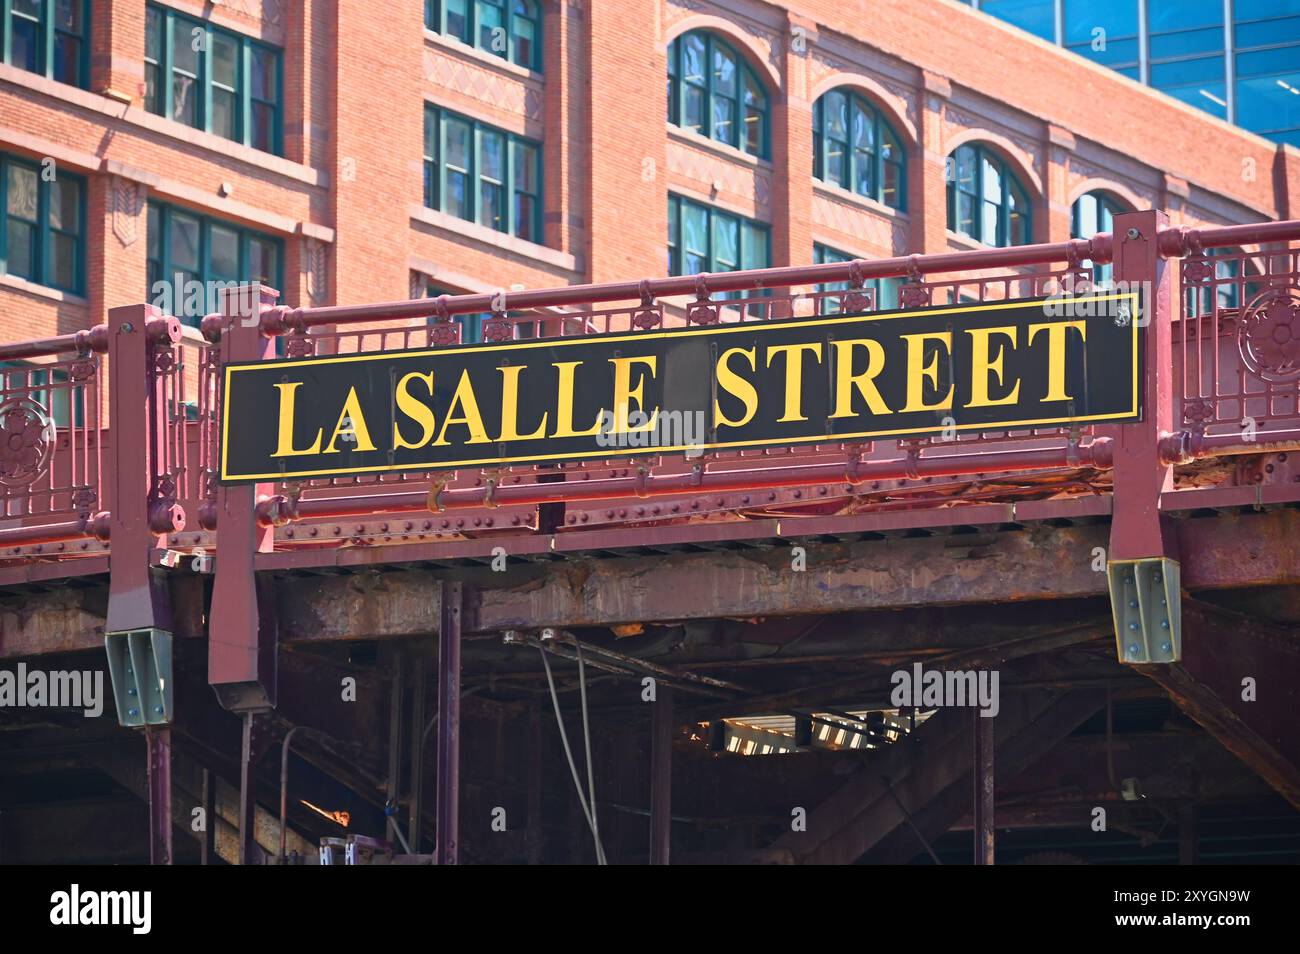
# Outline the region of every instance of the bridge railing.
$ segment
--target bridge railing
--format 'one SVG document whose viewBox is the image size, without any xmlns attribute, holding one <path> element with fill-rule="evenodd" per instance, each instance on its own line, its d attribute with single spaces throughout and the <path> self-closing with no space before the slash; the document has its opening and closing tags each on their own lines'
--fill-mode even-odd
<svg viewBox="0 0 1300 954">
<path fill-rule="evenodd" d="M 114 310 L 108 325 L 48 340 L 0 345 L 0 566 L 102 553 L 126 527 L 143 527 L 143 543 L 156 552 L 210 550 L 226 516 L 216 480 L 221 368 L 226 361 L 453 345 L 461 341 L 460 315 L 483 315 L 482 338 L 487 342 L 776 319 L 1077 293 L 1106 281 L 1161 283 L 1156 262 L 1170 262 L 1167 302 L 1157 294 L 1151 320 L 1168 331 L 1163 390 L 1171 409 L 1154 451 L 1170 466 L 1197 458 L 1300 445 L 1300 221 L 1208 229 L 1146 228 L 1159 254 L 1147 260 L 1115 255 L 1135 229 L 1062 243 L 440 298 L 360 306 L 293 308 L 277 304 L 272 289 L 260 289 L 254 314 L 209 315 L 200 341 L 147 305 Z M 970 433 L 905 440 L 833 442 L 797 447 L 573 462 L 553 467 L 518 466 L 263 484 L 252 498 L 260 549 L 312 550 L 350 544 L 382 544 L 705 519 L 734 520 L 766 510 L 820 514 L 949 506 L 961 502 L 1106 492 L 1112 479 L 1115 427 L 1080 427 Z M 1129 213 L 1122 222 L 1158 222 L 1153 213 Z M 140 519 L 121 501 L 141 498 Z"/>
</svg>

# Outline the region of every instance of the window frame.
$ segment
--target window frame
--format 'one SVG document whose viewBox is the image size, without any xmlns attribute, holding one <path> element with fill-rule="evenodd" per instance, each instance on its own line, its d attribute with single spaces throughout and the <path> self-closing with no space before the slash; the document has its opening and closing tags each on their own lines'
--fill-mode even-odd
<svg viewBox="0 0 1300 954">
<path fill-rule="evenodd" d="M 702 29 L 686 32 L 676 37 L 668 48 L 668 122 L 693 133 L 682 121 L 687 87 L 701 88 L 686 82 L 681 66 L 682 48 L 688 37 L 696 37 L 704 42 L 705 75 L 702 130 L 696 133 L 712 141 L 721 143 L 757 159 L 770 160 L 771 116 L 772 96 L 760 73 L 752 67 L 736 46 L 710 30 Z M 715 93 L 714 52 L 719 47 L 733 58 L 736 64 L 735 94 Z M 759 111 L 761 128 L 756 151 L 749 148 L 746 122 L 747 108 L 745 93 L 750 83 L 762 93 L 763 103 Z M 732 101 L 730 124 L 735 131 L 735 143 L 714 135 L 714 107 L 715 95 Z"/>
<path fill-rule="evenodd" d="M 0 153 L 0 274 L 12 275 L 34 284 L 79 296 L 85 295 L 87 210 L 87 181 L 84 176 L 58 169 L 55 175 L 77 184 L 77 220 L 79 228 L 74 237 L 73 286 L 69 287 L 56 283 L 53 262 L 54 234 L 70 235 L 66 229 L 55 229 L 50 222 L 50 192 L 53 183 L 42 176 L 42 164 L 5 153 Z M 10 217 L 8 204 L 9 170 L 12 165 L 23 168 L 35 175 L 37 183 L 37 206 L 35 222 L 27 222 L 34 230 L 32 277 L 14 273 L 9 269 L 8 226 Z"/>
<path fill-rule="evenodd" d="M 685 207 L 692 206 L 706 213 L 707 249 L 704 256 L 707 267 L 702 270 L 709 273 L 744 270 L 750 267 L 770 267 L 771 257 L 771 230 L 770 225 L 674 192 L 669 192 L 668 197 L 669 226 L 668 231 L 669 275 L 699 274 L 702 272 L 682 272 L 682 257 L 680 249 L 684 234 L 682 217 Z M 737 228 L 737 268 L 719 269 L 714 240 L 716 220 L 724 218 L 735 221 Z M 761 235 L 763 239 L 762 260 L 767 264 L 747 267 L 746 260 L 752 260 L 752 249 L 748 248 L 749 237 L 755 234 Z"/>
<path fill-rule="evenodd" d="M 57 0 L 38 0 L 41 9 L 34 21 L 27 14 L 14 11 L 12 0 L 0 0 L 0 61 L 51 80 L 82 89 L 89 89 L 91 5 L 89 0 L 74 0 L 80 9 L 81 33 L 73 33 L 56 26 L 54 16 Z M 37 51 L 36 69 L 30 70 L 13 62 L 14 16 L 36 23 Z M 78 37 L 80 50 L 76 63 L 78 81 L 73 84 L 56 76 L 54 70 L 56 41 L 60 33 Z"/>
<path fill-rule="evenodd" d="M 1113 220 L 1115 215 L 1130 211 L 1129 207 L 1118 198 L 1115 194 L 1104 189 L 1093 189 L 1079 195 L 1071 205 L 1071 239 L 1089 238 L 1093 235 L 1083 235 L 1080 226 L 1080 203 L 1087 198 L 1092 198 L 1097 204 L 1099 212 L 1103 211 Z M 1099 264 L 1093 263 L 1092 268 L 1094 285 L 1108 284 L 1113 279 L 1113 263 Z M 1104 230 L 1100 226 L 1095 234 Z M 1087 260 L 1080 264 L 1086 267 Z"/>
<path fill-rule="evenodd" d="M 146 35 L 143 61 L 147 80 L 150 69 L 157 70 L 156 100 L 150 111 L 169 120 L 272 155 L 283 156 L 284 98 L 284 58 L 282 49 L 262 42 L 248 35 L 229 30 L 165 6 L 149 3 L 146 9 L 146 34 L 149 30 L 148 10 L 158 14 L 159 45 L 157 62 L 148 57 L 149 37 Z M 195 122 L 191 124 L 174 117 L 172 76 L 175 70 L 173 41 L 174 27 L 178 24 L 187 28 L 192 37 L 194 28 L 205 31 L 204 48 L 198 52 L 197 98 L 195 104 Z M 229 138 L 213 130 L 212 92 L 214 83 L 213 39 L 216 35 L 237 45 L 237 75 L 235 93 L 235 135 Z M 259 99 L 255 102 L 273 107 L 272 141 L 267 149 L 253 143 L 253 100 L 252 91 L 253 52 L 255 48 L 270 54 L 274 65 L 274 79 L 276 94 L 274 101 Z"/>
<path fill-rule="evenodd" d="M 544 171 L 542 143 L 447 109 L 426 101 L 423 163 L 424 203 L 426 207 L 537 245 L 544 245 Z M 467 184 L 468 217 L 447 209 L 447 138 L 448 120 L 468 125 L 470 135 L 469 166 L 464 172 Z M 482 222 L 482 193 L 484 182 L 482 155 L 484 134 L 501 136 L 504 146 L 503 155 L 504 169 L 499 184 L 505 199 L 505 228 L 499 228 Z M 535 191 L 529 192 L 519 188 L 518 166 L 521 152 L 521 146 L 532 150 Z M 534 201 L 529 223 L 530 235 L 521 235 L 518 195 L 526 195 Z M 431 136 L 430 123 L 435 124 L 436 129 Z M 460 174 L 460 167 L 451 170 Z M 429 149 L 431 143 L 434 147 L 432 155 Z"/>
<path fill-rule="evenodd" d="M 952 160 L 952 174 L 947 181 L 947 202 L 948 206 L 947 227 L 949 231 L 990 247 L 1015 247 L 1010 240 L 1011 218 L 1009 202 L 1013 187 L 1023 201 L 1024 244 L 1033 243 L 1033 204 L 1030 194 L 1011 165 L 999 152 L 980 142 L 967 142 L 955 148 L 947 158 Z M 984 197 L 984 176 L 985 162 L 996 166 L 999 171 L 1001 190 L 994 241 L 990 242 L 983 234 L 983 207 L 989 200 Z M 975 227 L 980 234 L 974 235 L 958 229 L 957 210 L 957 197 L 959 192 L 973 197 L 976 204 Z M 958 154 L 963 150 L 974 151 L 975 171 L 974 189 L 971 193 L 961 189 L 956 171 L 958 164 Z"/>
<path fill-rule="evenodd" d="M 524 0 L 532 10 L 531 16 L 514 11 L 515 0 L 462 0 L 465 7 L 465 35 L 449 29 L 447 25 L 448 5 L 453 0 L 425 0 L 424 24 L 427 30 L 451 38 L 533 72 L 542 72 L 543 64 L 542 36 L 544 12 L 538 0 Z M 482 22 L 481 12 L 484 6 L 492 6 L 501 10 L 507 41 L 505 51 L 496 51 L 480 44 Z M 528 63 L 520 62 L 516 57 L 519 37 L 515 29 L 516 20 L 521 18 L 533 25 L 531 56 Z"/>
<path fill-rule="evenodd" d="M 813 178 L 824 183 L 870 199 L 898 212 L 907 212 L 907 156 L 902 139 L 878 106 L 865 96 L 848 87 L 836 87 L 823 93 L 813 105 Z M 848 121 L 844 141 L 846 153 L 845 169 L 847 184 L 830 177 L 826 143 L 829 139 L 826 102 L 832 94 L 845 97 Z M 870 117 L 873 130 L 873 146 L 871 150 L 871 171 L 874 187 L 872 195 L 862 192 L 855 187 L 858 180 L 859 150 L 854 141 L 855 109 Z M 898 201 L 895 205 L 884 198 L 885 168 L 888 163 L 898 167 Z M 897 147 L 899 154 L 897 161 L 885 159 L 881 145 L 884 137 L 886 133 Z"/>
<path fill-rule="evenodd" d="M 190 208 L 169 203 L 150 200 L 146 203 L 146 301 L 155 301 L 154 285 L 160 281 L 168 283 L 176 294 L 174 279 L 178 270 L 171 263 L 170 250 L 173 216 L 180 215 L 197 220 L 199 224 L 198 268 L 194 278 L 205 286 L 210 282 L 236 281 L 242 284 L 252 281 L 248 276 L 250 271 L 252 242 L 258 240 L 270 242 L 276 249 L 276 274 L 267 277 L 277 290 L 283 290 L 285 259 L 284 242 L 280 237 L 254 229 L 247 228 L 227 220 L 210 216 Z M 216 276 L 212 273 L 211 256 L 211 231 L 214 226 L 237 233 L 239 244 L 238 274 L 234 279 Z M 154 238 L 153 215 L 156 211 L 158 217 L 157 256 L 150 253 Z M 180 321 L 197 326 L 203 316 L 178 315 Z M 158 269 L 157 278 L 153 277 L 155 261 Z"/>
</svg>

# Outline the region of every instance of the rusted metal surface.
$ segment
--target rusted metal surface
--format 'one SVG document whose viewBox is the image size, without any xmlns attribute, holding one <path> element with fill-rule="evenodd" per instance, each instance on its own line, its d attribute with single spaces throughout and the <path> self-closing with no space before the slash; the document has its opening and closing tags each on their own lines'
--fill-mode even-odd
<svg viewBox="0 0 1300 954">
<path fill-rule="evenodd" d="M 1185 615 L 1184 656 L 1180 665 L 1140 667 L 1141 671 L 1167 689 L 1174 702 L 1292 803 L 1300 808 L 1300 735 L 1296 730 L 1296 712 L 1300 704 L 1300 642 L 1293 628 L 1279 626 L 1203 603 L 1193 603 Z"/>
<path fill-rule="evenodd" d="M 671 860 L 672 768 L 673 742 L 675 734 L 673 688 L 658 684 L 651 714 L 651 768 L 649 861 L 651 865 L 669 865 Z"/>
</svg>

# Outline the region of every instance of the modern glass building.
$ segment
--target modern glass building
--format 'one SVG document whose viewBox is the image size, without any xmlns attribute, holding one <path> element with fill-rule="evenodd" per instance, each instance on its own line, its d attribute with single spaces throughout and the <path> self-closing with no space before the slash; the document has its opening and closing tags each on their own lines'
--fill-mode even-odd
<svg viewBox="0 0 1300 954">
<path fill-rule="evenodd" d="M 1278 142 L 1300 146 L 1300 0 L 965 0 L 977 8 L 1210 113 Z"/>
</svg>

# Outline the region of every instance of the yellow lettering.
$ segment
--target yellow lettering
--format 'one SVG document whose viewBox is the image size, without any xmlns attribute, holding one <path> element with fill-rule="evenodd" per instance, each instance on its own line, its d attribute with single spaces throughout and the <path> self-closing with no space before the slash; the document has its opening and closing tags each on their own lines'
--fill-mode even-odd
<svg viewBox="0 0 1300 954">
<path fill-rule="evenodd" d="M 835 409 L 832 418 L 855 417 L 853 406 L 854 390 L 866 400 L 868 408 L 872 414 L 881 415 L 893 413 L 884 401 L 874 381 L 884 368 L 885 362 L 884 347 L 876 340 L 866 338 L 832 342 L 836 359 L 835 382 Z M 858 346 L 866 347 L 868 357 L 868 367 L 856 376 L 852 373 L 854 352 Z"/>
<path fill-rule="evenodd" d="M 548 414 L 543 412 L 540 426 L 530 435 L 522 435 L 518 433 L 519 378 L 525 367 L 524 365 L 509 365 L 496 368 L 503 374 L 502 391 L 502 412 L 500 442 L 541 439 L 544 435 Z"/>
<path fill-rule="evenodd" d="M 414 372 L 404 375 L 397 384 L 395 399 L 398 410 L 407 416 L 422 428 L 422 434 L 416 442 L 409 442 L 402 436 L 398 421 L 394 420 L 393 433 L 393 449 L 414 449 L 427 445 L 433 437 L 435 429 L 435 418 L 432 410 L 428 405 L 414 397 L 408 390 L 408 384 L 414 379 L 425 381 L 431 397 L 434 389 L 434 372 L 425 374 Z"/>
<path fill-rule="evenodd" d="M 280 392 L 278 430 L 278 445 L 273 457 L 280 457 L 313 455 L 319 453 L 322 436 L 322 429 L 318 429 L 314 442 L 309 448 L 300 450 L 293 448 L 293 428 L 297 389 L 302 386 L 302 382 L 278 383 L 273 386 Z"/>
<path fill-rule="evenodd" d="M 758 406 L 758 394 L 752 383 L 730 368 L 729 363 L 731 356 L 738 354 L 743 355 L 747 360 L 751 371 L 756 370 L 756 349 L 732 348 L 723 353 L 717 361 L 716 376 L 718 386 L 742 402 L 745 409 L 743 417 L 733 420 L 723 415 L 719 404 L 715 399 L 714 410 L 716 426 L 741 427 L 749 423 L 755 416 Z"/>
<path fill-rule="evenodd" d="M 376 448 L 370 438 L 355 387 L 352 387 L 341 411 L 330 441 L 323 453 L 338 453 L 336 442 L 341 435 L 348 433 L 352 435 L 355 445 L 351 450 L 358 451 L 374 451 Z"/>
<path fill-rule="evenodd" d="M 784 413 L 777 422 L 791 422 L 808 420 L 802 413 L 802 356 L 804 352 L 811 352 L 820 364 L 822 347 L 820 342 L 774 346 L 767 348 L 767 367 L 771 368 L 774 355 L 784 355 L 786 359 Z"/>
<path fill-rule="evenodd" d="M 1015 325 L 989 328 L 967 329 L 972 338 L 972 373 L 971 398 L 967 407 L 981 407 L 1014 404 L 1018 399 L 1020 384 L 1018 380 L 1009 394 L 1001 398 L 991 399 L 989 395 L 990 374 L 996 375 L 997 383 L 1002 386 L 1004 379 L 1004 363 L 1005 349 L 999 345 L 996 356 L 990 359 L 990 339 L 993 334 L 1004 335 L 1009 339 L 1012 350 L 1016 347 L 1018 329 Z"/>
<path fill-rule="evenodd" d="M 593 436 L 599 432 L 601 424 L 601 417 L 598 413 L 594 424 L 587 430 L 580 432 L 576 431 L 573 421 L 574 407 L 575 369 L 584 362 L 578 361 L 552 363 L 558 372 L 556 430 L 549 436 L 553 438 Z"/>
<path fill-rule="evenodd" d="M 613 433 L 632 433 L 650 431 L 655 425 L 660 410 L 656 409 L 644 423 L 635 427 L 629 427 L 629 416 L 631 409 L 631 402 L 636 401 L 636 410 L 641 410 L 644 404 L 643 392 L 646 379 L 645 373 L 639 378 L 635 388 L 631 388 L 631 365 L 638 362 L 649 367 L 648 377 L 652 377 L 656 374 L 657 360 L 656 356 L 631 356 L 607 359 L 615 366 L 613 409 L 615 417 Z"/>
<path fill-rule="evenodd" d="M 472 386 L 469 370 L 465 368 L 458 383 L 438 437 L 433 446 L 444 446 L 450 443 L 446 438 L 447 429 L 452 424 L 463 424 L 468 427 L 470 437 L 464 444 L 490 443 L 485 429 Z M 458 408 L 463 409 L 460 416 L 455 416 Z"/>
<path fill-rule="evenodd" d="M 1047 329 L 1048 335 L 1048 386 L 1046 396 L 1041 399 L 1042 403 L 1072 400 L 1065 390 L 1066 366 L 1066 341 L 1068 328 L 1078 330 L 1081 341 L 1086 341 L 1086 328 L 1084 319 L 1067 322 L 1055 322 L 1030 325 L 1028 329 L 1028 343 L 1032 346 L 1036 334 L 1041 330 Z"/>
<path fill-rule="evenodd" d="M 928 340 L 939 341 L 951 352 L 952 332 L 940 332 L 926 332 L 900 336 L 907 342 L 907 365 L 906 404 L 902 409 L 902 413 L 950 409 L 952 405 L 953 388 L 951 384 L 945 397 L 933 404 L 925 404 L 925 382 L 929 380 L 931 387 L 938 388 L 939 355 L 937 351 L 929 363 L 925 363 L 925 345 Z"/>
</svg>

